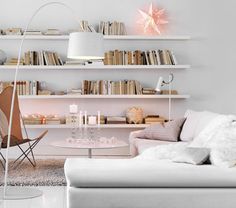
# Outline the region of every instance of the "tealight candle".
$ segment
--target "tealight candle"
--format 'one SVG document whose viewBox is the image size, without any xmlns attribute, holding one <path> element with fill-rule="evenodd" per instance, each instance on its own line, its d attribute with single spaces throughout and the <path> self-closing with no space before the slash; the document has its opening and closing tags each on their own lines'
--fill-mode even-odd
<svg viewBox="0 0 236 208">
<path fill-rule="evenodd" d="M 87 111 L 85 111 L 84 114 L 85 119 L 84 123 L 85 125 L 85 129 L 87 126 Z"/>
<path fill-rule="evenodd" d="M 75 114 L 78 113 L 78 106 L 74 104 L 73 104 L 69 106 L 69 109 L 71 114 Z"/>
<path fill-rule="evenodd" d="M 96 125 L 97 124 L 96 120 L 96 116 L 89 116 L 88 119 L 88 124 L 91 125 Z"/>
<path fill-rule="evenodd" d="M 98 120 L 97 124 L 98 122 L 98 127 L 100 127 L 100 120 L 101 118 L 100 111 L 98 111 Z"/>
</svg>

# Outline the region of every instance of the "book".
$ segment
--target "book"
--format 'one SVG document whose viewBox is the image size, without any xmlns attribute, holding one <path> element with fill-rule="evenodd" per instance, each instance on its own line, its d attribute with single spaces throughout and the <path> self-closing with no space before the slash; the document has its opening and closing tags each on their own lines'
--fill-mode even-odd
<svg viewBox="0 0 236 208">
<path fill-rule="evenodd" d="M 126 117 L 118 116 L 108 116 L 106 120 L 108 121 L 105 123 L 110 124 L 126 124 L 127 123 L 126 119 L 127 121 Z"/>
<path fill-rule="evenodd" d="M 109 51 L 105 52 L 104 57 L 105 57 L 103 61 L 104 65 L 176 65 L 177 61 L 175 56 L 173 52 L 169 50 L 153 50 L 143 51 L 139 50 L 131 51 L 125 51 L 115 50 L 113 51 Z"/>
<path fill-rule="evenodd" d="M 125 25 L 123 22 L 113 21 L 115 22 L 105 21 L 107 22 L 103 21 L 100 21 L 98 29 L 98 32 L 103 34 L 106 35 L 125 35 L 127 34 L 126 30 Z"/>
</svg>

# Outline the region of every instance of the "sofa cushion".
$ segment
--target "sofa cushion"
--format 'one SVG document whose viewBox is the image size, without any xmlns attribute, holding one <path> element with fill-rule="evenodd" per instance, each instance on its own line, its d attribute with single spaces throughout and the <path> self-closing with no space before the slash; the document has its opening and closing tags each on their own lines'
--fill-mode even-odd
<svg viewBox="0 0 236 208">
<path fill-rule="evenodd" d="M 187 110 L 184 117 L 186 118 L 186 120 L 184 124 L 180 135 L 180 139 L 183 141 L 191 141 L 197 136 L 198 136 L 201 131 L 215 118 L 220 114 L 213 113 L 208 111 L 203 111 L 199 112 L 191 110 Z"/>
<path fill-rule="evenodd" d="M 173 162 L 183 163 L 187 163 L 195 165 L 200 165 L 204 163 L 209 157 L 210 153 L 210 149 L 206 148 L 201 148 L 187 147 L 181 151 L 173 158 L 172 159 Z"/>
<path fill-rule="evenodd" d="M 225 169 L 210 165 L 205 165 L 199 166 L 182 163 L 175 163 L 164 160 L 144 160 L 133 158 L 135 159 L 98 159 L 76 158 L 71 158 L 66 160 L 65 165 L 65 173 L 68 186 L 79 188 L 144 188 L 151 187 L 155 188 L 174 187 L 178 188 L 181 187 L 225 187 L 236 187 L 236 168 Z"/>
<path fill-rule="evenodd" d="M 179 138 L 179 137 L 185 118 L 181 118 L 168 122 L 164 123 L 154 124 L 149 126 L 138 134 L 137 137 L 139 138 L 155 140 L 159 140 L 177 142 Z"/>
</svg>

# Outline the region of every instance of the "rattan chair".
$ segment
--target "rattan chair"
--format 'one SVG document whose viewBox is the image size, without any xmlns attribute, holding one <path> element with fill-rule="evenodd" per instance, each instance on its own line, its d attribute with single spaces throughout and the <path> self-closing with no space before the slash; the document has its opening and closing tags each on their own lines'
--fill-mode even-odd
<svg viewBox="0 0 236 208">
<path fill-rule="evenodd" d="M 14 162 L 15 167 L 17 167 L 26 159 L 31 163 L 34 168 L 36 165 L 36 163 L 34 155 L 33 150 L 40 141 L 47 133 L 49 131 L 45 131 L 38 137 L 33 139 L 29 139 L 27 131 L 22 118 L 19 107 L 19 103 L 17 94 L 16 93 L 15 99 L 13 113 L 12 127 L 10 141 L 10 147 L 18 147 L 22 153 Z M 0 129 L 1 139 L 2 137 L 1 149 L 6 149 L 7 147 L 7 142 L 8 134 L 7 132 L 8 128 L 8 124 L 10 117 L 10 113 L 11 103 L 13 92 L 13 88 L 14 87 L 10 86 L 6 88 L 3 91 L 0 95 Z M 0 155 L 3 161 L 0 161 L 4 169 L 5 167 L 5 163 L 6 161 L 4 156 L 0 151 Z M 26 148 L 24 148 L 20 145 L 26 144 L 27 142 L 29 146 Z M 23 136 L 22 127 L 22 125 L 25 132 L 25 139 Z M 32 158 L 29 157 L 29 154 L 31 154 Z"/>
</svg>

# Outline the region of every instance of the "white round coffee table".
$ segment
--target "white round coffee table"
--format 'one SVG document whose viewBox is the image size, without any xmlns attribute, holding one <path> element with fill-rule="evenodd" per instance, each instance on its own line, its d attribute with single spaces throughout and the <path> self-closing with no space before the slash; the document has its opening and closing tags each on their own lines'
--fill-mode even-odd
<svg viewBox="0 0 236 208">
<path fill-rule="evenodd" d="M 129 144 L 121 140 L 118 140 L 114 143 L 104 143 L 100 142 L 88 143 L 74 142 L 76 141 L 70 142 L 66 141 L 58 141 L 51 144 L 52 146 L 61 148 L 78 149 L 88 149 L 88 157 L 91 158 L 92 158 L 92 150 L 95 149 L 112 149 L 116 148 L 127 147 L 128 145 Z"/>
</svg>

